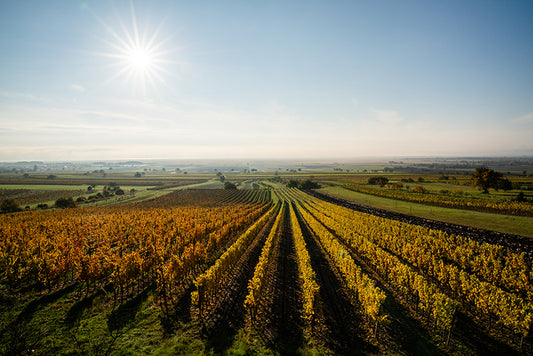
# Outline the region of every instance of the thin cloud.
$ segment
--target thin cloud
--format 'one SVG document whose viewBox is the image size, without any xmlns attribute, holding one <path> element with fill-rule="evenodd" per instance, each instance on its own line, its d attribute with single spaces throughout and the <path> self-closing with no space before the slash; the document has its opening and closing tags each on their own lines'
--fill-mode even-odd
<svg viewBox="0 0 533 356">
<path fill-rule="evenodd" d="M 527 114 L 518 118 L 512 121 L 521 122 L 526 122 L 528 123 L 533 122 L 533 112 L 528 114 Z"/>
<path fill-rule="evenodd" d="M 80 85 L 76 84 L 71 84 L 70 87 L 71 90 L 81 93 L 84 93 L 86 90 L 86 88 Z"/>
<path fill-rule="evenodd" d="M 395 125 L 405 120 L 404 119 L 404 118 L 400 116 L 400 115 L 397 111 L 393 110 L 385 110 L 371 109 L 371 110 L 374 115 L 374 119 L 384 124 L 389 125 Z"/>
<path fill-rule="evenodd" d="M 38 97 L 38 96 L 32 94 L 19 92 L 3 91 L 0 90 L 0 97 L 7 99 L 15 100 L 30 101 L 41 103 L 51 102 L 50 101 L 50 100 L 42 97 Z"/>
</svg>

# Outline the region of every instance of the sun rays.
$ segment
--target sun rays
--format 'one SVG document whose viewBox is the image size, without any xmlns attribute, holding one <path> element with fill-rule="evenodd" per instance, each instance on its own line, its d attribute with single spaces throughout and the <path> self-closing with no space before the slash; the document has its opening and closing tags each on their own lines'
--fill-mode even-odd
<svg viewBox="0 0 533 356">
<path fill-rule="evenodd" d="M 161 30 L 165 21 L 160 22 L 155 30 L 150 31 L 147 26 L 139 25 L 133 3 L 130 4 L 131 21 L 126 25 L 117 13 L 117 26 L 111 26 L 100 20 L 111 37 L 110 39 L 100 38 L 111 50 L 96 54 L 114 59 L 110 66 L 116 68 L 116 72 L 107 81 L 108 83 L 120 78 L 125 80 L 133 93 L 145 96 L 149 88 L 157 90 L 158 84 L 165 84 L 165 77 L 172 75 L 167 66 L 178 63 L 167 56 L 176 51 L 172 49 L 166 49 L 165 46 L 170 38 L 161 39 Z"/>
</svg>

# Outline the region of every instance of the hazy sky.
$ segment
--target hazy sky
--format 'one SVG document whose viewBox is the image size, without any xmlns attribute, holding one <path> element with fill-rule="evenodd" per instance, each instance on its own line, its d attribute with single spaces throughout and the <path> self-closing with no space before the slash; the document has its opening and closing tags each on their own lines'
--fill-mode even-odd
<svg viewBox="0 0 533 356">
<path fill-rule="evenodd" d="M 380 1 L 77 1 L 73 0 L 53 1 L 18 0 L 0 2 L 0 160 L 54 160 L 148 158 L 343 158 L 363 156 L 533 155 L 533 1 Z"/>
</svg>

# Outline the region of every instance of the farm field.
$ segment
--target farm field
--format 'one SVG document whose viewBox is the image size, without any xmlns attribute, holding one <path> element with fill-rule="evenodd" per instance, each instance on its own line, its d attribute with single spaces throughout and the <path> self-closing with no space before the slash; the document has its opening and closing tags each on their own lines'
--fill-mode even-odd
<svg viewBox="0 0 533 356">
<path fill-rule="evenodd" d="M 529 217 L 497 214 L 480 212 L 469 210 L 456 209 L 432 206 L 403 201 L 366 194 L 343 188 L 342 186 L 327 186 L 317 190 L 334 197 L 377 208 L 420 217 L 483 229 L 533 238 L 533 218 Z"/>
<path fill-rule="evenodd" d="M 101 185 L 91 181 L 87 184 L 78 184 L 85 181 L 83 176 L 72 174 L 68 180 L 71 184 L 61 184 L 66 181 L 60 177 L 54 184 L 39 184 L 34 181 L 24 184 L 24 180 L 20 179 L 18 184 L 0 184 L 0 200 L 12 199 L 27 210 L 39 209 L 40 203 L 52 207 L 58 198 L 71 197 L 83 206 L 106 206 L 136 202 L 161 196 L 177 189 L 199 188 L 214 189 L 224 186 L 220 181 L 197 176 L 195 178 L 170 181 L 152 178 L 139 180 L 131 182 L 130 178 L 116 177 L 104 181 Z M 100 196 L 96 199 L 91 198 L 106 191 L 113 193 Z M 118 189 L 122 191 L 122 195 L 114 194 Z"/>
<path fill-rule="evenodd" d="M 217 189 L 208 182 L 193 189 L 175 190 L 157 197 L 128 204 L 45 211 L 32 211 L 0 215 L 0 342 L 2 354 L 221 354 L 520 354 L 532 354 L 531 330 L 533 307 L 531 248 L 527 246 L 508 248 L 483 242 L 483 237 L 470 238 L 357 211 L 331 203 L 279 183 L 260 184 L 269 189 Z"/>
</svg>

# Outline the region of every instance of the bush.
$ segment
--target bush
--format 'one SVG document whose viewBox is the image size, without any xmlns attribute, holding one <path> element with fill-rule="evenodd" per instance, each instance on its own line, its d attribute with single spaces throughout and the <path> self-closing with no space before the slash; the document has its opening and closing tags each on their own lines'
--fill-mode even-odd
<svg viewBox="0 0 533 356">
<path fill-rule="evenodd" d="M 232 190 L 236 190 L 237 189 L 236 185 L 230 182 L 225 182 L 224 185 L 224 189 Z"/>
<path fill-rule="evenodd" d="M 0 202 L 0 212 L 5 213 L 17 212 L 22 210 L 18 204 L 14 199 L 5 199 Z"/>
<path fill-rule="evenodd" d="M 420 193 L 426 193 L 427 191 L 423 186 L 419 185 L 417 185 L 413 190 L 413 192 Z"/>
<path fill-rule="evenodd" d="M 513 189 L 513 185 L 511 181 L 509 179 L 503 178 L 498 181 L 498 189 L 501 189 L 505 191 L 508 191 Z"/>
<path fill-rule="evenodd" d="M 373 185 L 378 185 L 381 187 L 382 187 L 389 182 L 388 178 L 384 177 L 372 177 L 368 179 L 368 184 Z"/>
<path fill-rule="evenodd" d="M 294 180 L 291 179 L 287 184 L 287 187 L 290 188 L 297 188 L 298 186 L 298 181 Z"/>
<path fill-rule="evenodd" d="M 58 198 L 60 199 L 56 200 L 55 205 L 57 208 L 65 209 L 66 208 L 72 208 L 76 207 L 76 203 L 74 201 L 72 197 L 68 197 L 70 198 Z"/>
</svg>

